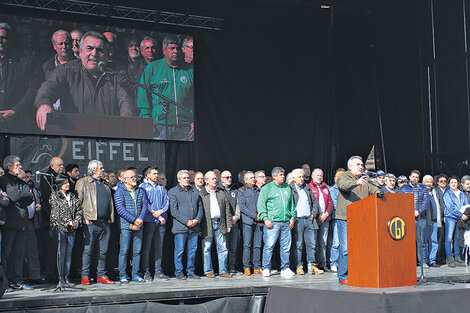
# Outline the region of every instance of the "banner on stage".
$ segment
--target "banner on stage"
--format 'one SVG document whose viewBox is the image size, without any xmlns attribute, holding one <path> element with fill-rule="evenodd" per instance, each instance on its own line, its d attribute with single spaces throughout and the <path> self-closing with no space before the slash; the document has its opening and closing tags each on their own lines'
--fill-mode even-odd
<svg viewBox="0 0 470 313">
<path fill-rule="evenodd" d="M 106 171 L 116 171 L 133 167 L 137 168 L 138 173 L 141 173 L 144 168 L 149 165 L 153 165 L 158 167 L 161 173 L 165 173 L 165 147 L 164 143 L 152 141 L 118 140 L 105 140 L 81 138 L 51 137 L 23 136 L 25 137 L 12 136 L 10 140 L 10 148 L 11 154 L 16 155 L 21 158 L 23 169 L 27 170 L 31 170 L 33 174 L 37 171 L 43 172 L 47 170 L 50 160 L 54 155 L 62 158 L 65 165 L 75 162 L 79 167 L 80 172 L 83 177 L 86 173 L 88 162 L 94 159 L 100 160 L 103 164 Z M 39 182 L 39 176 L 35 179 Z"/>
</svg>

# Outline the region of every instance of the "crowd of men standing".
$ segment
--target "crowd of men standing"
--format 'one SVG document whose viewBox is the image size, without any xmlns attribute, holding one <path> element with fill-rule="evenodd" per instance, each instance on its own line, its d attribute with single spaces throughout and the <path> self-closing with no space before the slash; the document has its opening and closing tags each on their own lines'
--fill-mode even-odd
<svg viewBox="0 0 470 313">
<path fill-rule="evenodd" d="M 464 176 L 461 185 L 456 177 L 426 175 L 420 184 L 420 173 L 414 169 L 408 178 L 378 171 L 372 179 L 365 174 L 362 158 L 355 155 L 348 160 L 347 170 L 337 169 L 332 187 L 324 182 L 322 169 L 316 168 L 312 171 L 307 163 L 289 173 L 280 167 L 274 167 L 268 177 L 264 170 L 240 172 L 237 186 L 230 171 L 211 170 L 205 173 L 181 169 L 177 174 L 177 185 L 167 191 L 165 176 L 152 166 L 146 167 L 139 176 L 135 167 L 107 173 L 99 160 L 89 161 L 87 175 L 81 178 L 77 164 L 64 165 L 62 158 L 52 157 L 48 171 L 41 174 L 39 189 L 35 187 L 30 171 L 23 171 L 19 157 L 10 154 L 2 161 L 5 172 L 0 178 L 1 262 L 9 282 L 9 290 L 33 288 L 27 283 L 58 282 L 58 290 L 73 286 L 70 277 L 78 273 L 81 285 L 89 285 L 96 278 L 97 283 L 106 284 L 168 280 L 170 275 L 180 280 L 201 278 L 199 273 L 208 278 L 259 275 L 266 277 L 279 273 L 284 278 L 307 274 L 320 275 L 326 272 L 337 272 L 340 283 L 348 285 L 347 248 L 347 206 L 374 193 L 414 193 L 417 234 L 417 261 L 432 267 L 447 263 L 449 267 L 466 265 L 468 250 L 468 217 L 470 213 L 470 176 Z M 173 259 L 174 271 L 164 273 L 162 263 L 166 259 Z M 198 268 L 196 257 L 199 244 L 202 252 L 202 269 Z M 215 243 L 216 254 L 214 259 L 211 246 Z M 175 249 L 162 249 L 165 244 Z M 182 263 L 186 253 L 186 264 Z"/>
</svg>

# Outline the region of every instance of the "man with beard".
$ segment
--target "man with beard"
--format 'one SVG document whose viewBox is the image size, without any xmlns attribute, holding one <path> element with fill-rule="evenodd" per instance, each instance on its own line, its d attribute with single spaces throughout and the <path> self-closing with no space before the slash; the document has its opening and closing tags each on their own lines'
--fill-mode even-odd
<svg viewBox="0 0 470 313">
<path fill-rule="evenodd" d="M 33 194 L 27 184 L 19 178 L 22 168 L 19 157 L 13 155 L 9 155 L 3 160 L 3 165 L 7 173 L 0 177 L 0 189 L 5 191 L 10 200 L 6 208 L 6 219 L 5 223 L 2 227 L 2 265 L 7 275 L 10 288 L 15 289 L 33 289 L 23 282 L 23 269 L 26 238 L 26 224 L 28 221 L 28 206 L 33 202 Z"/>
<path fill-rule="evenodd" d="M 80 174 L 78 164 L 72 163 L 73 164 L 68 164 L 65 168 L 65 172 L 68 176 L 69 177 L 70 189 L 72 191 L 76 190 L 75 189 L 76 182 L 80 179 Z"/>
<path fill-rule="evenodd" d="M 146 88 L 155 90 L 178 104 L 170 103 L 157 95 L 148 91 L 143 88 L 139 88 L 138 95 L 138 106 L 140 110 L 140 117 L 148 118 L 152 118 L 155 123 L 158 132 L 157 139 L 163 140 L 167 139 L 178 140 L 192 140 L 194 133 L 194 117 L 193 113 L 194 103 L 193 69 L 187 64 L 181 61 L 180 43 L 178 37 L 170 35 L 164 38 L 162 49 L 164 58 L 149 64 L 145 69 L 140 82 Z"/>
<path fill-rule="evenodd" d="M 84 34 L 80 43 L 80 59 L 72 61 L 56 69 L 47 80 L 43 82 L 36 95 L 35 104 L 37 108 L 36 121 L 40 130 L 45 130 L 48 114 L 52 113 L 54 103 L 60 98 L 61 102 L 60 111 L 66 113 L 96 115 L 127 116 L 133 116 L 133 108 L 132 101 L 126 90 L 120 85 L 121 78 L 115 74 L 103 73 L 99 66 L 100 62 L 106 63 L 109 57 L 108 52 L 108 45 L 106 37 L 100 33 L 91 31 Z"/>
</svg>

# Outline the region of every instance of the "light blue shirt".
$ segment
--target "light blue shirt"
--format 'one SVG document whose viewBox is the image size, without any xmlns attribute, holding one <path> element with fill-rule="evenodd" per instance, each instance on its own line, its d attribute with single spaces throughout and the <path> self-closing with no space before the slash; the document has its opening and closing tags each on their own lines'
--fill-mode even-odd
<svg viewBox="0 0 470 313">
<path fill-rule="evenodd" d="M 298 201 L 296 207 L 297 217 L 310 217 L 311 215 L 310 205 L 309 204 L 307 195 L 304 187 L 300 187 L 295 184 L 296 189 L 299 196 Z"/>
</svg>

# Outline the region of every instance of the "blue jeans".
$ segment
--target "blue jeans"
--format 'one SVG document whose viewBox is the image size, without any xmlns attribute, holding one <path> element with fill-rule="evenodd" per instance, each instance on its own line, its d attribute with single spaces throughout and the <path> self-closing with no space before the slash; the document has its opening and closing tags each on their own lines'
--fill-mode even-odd
<svg viewBox="0 0 470 313">
<path fill-rule="evenodd" d="M 418 261 L 421 262 L 422 258 L 421 254 L 424 252 L 424 262 L 428 262 L 429 260 L 429 248 L 430 248 L 428 235 L 430 234 L 428 225 L 426 223 L 426 219 L 422 218 L 421 221 L 421 226 L 422 230 L 420 231 L 419 226 L 419 222 L 417 219 L 415 220 L 416 234 L 416 241 L 417 253 Z M 421 233 L 422 231 L 423 237 L 422 247 L 420 250 L 420 239 Z"/>
<path fill-rule="evenodd" d="M 161 273 L 162 254 L 163 242 L 166 229 L 166 226 L 158 223 L 144 223 L 143 233 L 142 254 L 142 271 L 145 272 L 149 271 L 150 257 L 150 253 L 153 246 L 153 257 L 155 269 L 155 273 Z"/>
<path fill-rule="evenodd" d="M 203 261 L 204 274 L 209 274 L 207 273 L 213 272 L 211 252 L 212 243 L 215 238 L 216 244 L 217 252 L 219 267 L 219 274 L 227 272 L 227 262 L 228 252 L 226 244 L 226 235 L 220 233 L 220 221 L 212 220 L 213 237 L 205 238 L 203 241 Z"/>
<path fill-rule="evenodd" d="M 337 275 L 340 281 L 348 278 L 348 259 L 347 236 L 347 220 L 336 220 L 336 226 L 338 230 L 339 248 L 338 270 Z"/>
<path fill-rule="evenodd" d="M 271 261 L 274 247 L 279 237 L 280 239 L 280 248 L 281 266 L 281 270 L 289 269 L 289 261 L 291 242 L 291 232 L 289 228 L 289 221 L 282 222 L 272 222 L 273 226 L 272 228 L 267 228 L 265 224 L 263 231 L 264 248 L 263 251 L 263 270 L 271 270 Z"/>
<path fill-rule="evenodd" d="M 329 222 L 325 222 L 323 223 L 320 222 L 318 223 L 319 227 L 317 235 L 318 233 L 318 242 L 319 250 L 318 248 L 319 256 L 318 264 L 320 268 L 322 268 L 326 267 L 326 248 L 329 229 Z"/>
<path fill-rule="evenodd" d="M 59 279 L 61 280 L 69 276 L 70 272 L 71 263 L 72 257 L 72 251 L 75 239 L 75 231 L 72 232 L 56 231 L 57 236 L 58 240 L 58 259 Z"/>
<path fill-rule="evenodd" d="M 174 235 L 175 247 L 174 254 L 175 272 L 175 276 L 183 274 L 183 264 L 182 260 L 186 244 L 187 242 L 187 275 L 194 274 L 195 270 L 194 266 L 196 253 L 198 242 L 198 233 L 180 233 Z"/>
<path fill-rule="evenodd" d="M 457 227 L 456 228 L 457 221 L 452 220 L 446 217 L 445 222 L 445 231 L 446 229 L 445 244 L 446 258 L 452 258 L 452 241 L 453 239 L 454 249 L 454 254 L 455 258 L 459 257 L 460 255 L 460 249 L 457 244 L 457 240 L 459 231 Z"/>
<path fill-rule="evenodd" d="M 428 234 L 426 237 L 430 239 L 430 243 L 428 247 L 429 249 L 429 260 L 430 264 L 435 263 L 436 263 L 437 254 L 438 250 L 438 231 L 437 222 L 432 222 L 432 224 L 427 228 L 428 230 Z"/>
<path fill-rule="evenodd" d="M 296 245 L 296 267 L 303 265 L 302 258 L 302 253 L 304 241 L 305 241 L 307 260 L 308 265 L 312 265 L 316 263 L 315 257 L 316 247 L 316 240 L 317 230 L 314 229 L 313 221 L 309 219 L 305 218 L 300 218 L 295 222 Z"/>
<path fill-rule="evenodd" d="M 332 220 L 332 224 L 331 227 L 333 227 L 333 236 L 331 249 L 330 256 L 330 267 L 333 266 L 338 266 L 339 250 L 339 245 L 338 228 L 336 225 L 336 220 Z"/>
<path fill-rule="evenodd" d="M 256 223 L 251 225 L 243 224 L 243 265 L 244 269 L 249 269 L 252 264 L 254 269 L 261 269 L 261 249 L 263 230 L 262 232 L 262 227 Z M 253 256 L 251 253 L 251 249 L 253 246 Z"/>
<path fill-rule="evenodd" d="M 99 252 L 97 270 L 97 276 L 98 278 L 106 276 L 106 257 L 107 253 L 110 234 L 110 224 L 106 222 L 94 222 L 91 224 L 87 224 L 83 225 L 84 247 L 82 262 L 82 277 L 89 277 L 90 270 L 91 256 L 94 249 L 94 245 L 98 242 Z"/>
<path fill-rule="evenodd" d="M 126 229 L 122 229 L 120 239 L 119 266 L 119 273 L 121 277 L 126 275 L 127 261 L 127 256 L 131 243 L 133 248 L 132 257 L 132 278 L 134 278 L 138 275 L 140 266 L 140 257 L 142 242 L 143 233 L 142 229 L 135 231 Z"/>
</svg>

